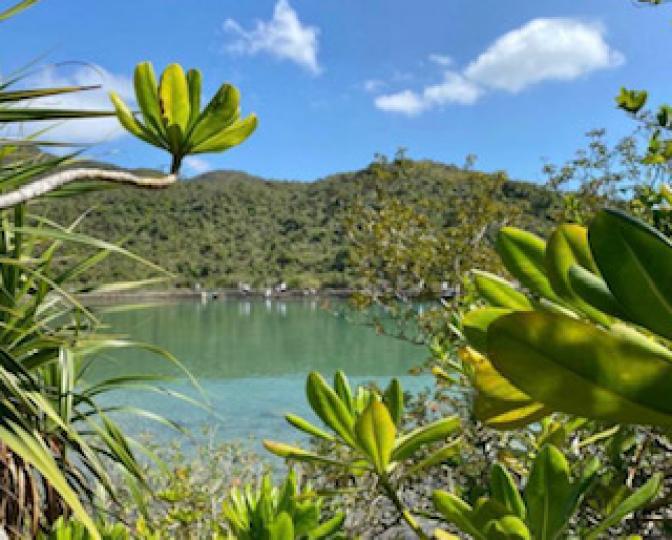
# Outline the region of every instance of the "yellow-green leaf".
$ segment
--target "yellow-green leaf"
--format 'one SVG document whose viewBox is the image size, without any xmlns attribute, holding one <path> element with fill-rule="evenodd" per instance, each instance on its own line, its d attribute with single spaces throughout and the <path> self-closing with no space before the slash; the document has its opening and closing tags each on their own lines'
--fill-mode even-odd
<svg viewBox="0 0 672 540">
<path fill-rule="evenodd" d="M 385 473 L 389 464 L 396 436 L 396 429 L 394 423 L 386 406 L 378 400 L 372 400 L 358 418 L 355 428 L 358 443 L 361 448 L 368 456 L 379 474 Z"/>
<path fill-rule="evenodd" d="M 557 301 L 557 297 L 553 291 L 545 273 L 545 244 L 544 240 L 533 234 L 514 227 L 504 227 L 499 231 L 496 243 L 496 249 L 507 269 L 523 285 L 533 292 L 553 301 Z"/>
<path fill-rule="evenodd" d="M 604 331 L 586 322 L 544 312 L 515 312 L 498 319 L 490 325 L 488 332 L 488 356 L 496 370 L 524 393 L 553 409 L 581 416 L 620 423 L 633 423 L 671 426 L 672 420 L 672 352 L 637 333 L 624 331 Z"/>
<path fill-rule="evenodd" d="M 419 427 L 400 438 L 396 442 L 392 458 L 395 461 L 401 461 L 407 459 L 424 446 L 441 441 L 445 440 L 452 434 L 460 428 L 460 420 L 458 416 L 452 416 L 439 419 L 426 425 Z"/>
<path fill-rule="evenodd" d="M 532 309 L 532 305 L 526 296 L 515 288 L 510 282 L 498 276 L 485 271 L 473 270 L 474 279 L 474 283 L 478 292 L 487 302 L 496 307 L 507 308 L 514 310 L 527 310 Z"/>
<path fill-rule="evenodd" d="M 167 127 L 178 125 L 182 133 L 186 133 L 189 124 L 190 112 L 190 99 L 189 90 L 185 74 L 182 68 L 179 64 L 171 64 L 163 72 L 159 86 L 159 97 L 162 116 Z"/>
<path fill-rule="evenodd" d="M 226 128 L 200 143 L 193 146 L 190 150 L 191 153 L 197 153 L 218 152 L 223 151 L 240 144 L 245 140 L 253 133 L 257 126 L 257 116 L 253 114 L 245 118 Z"/>
</svg>

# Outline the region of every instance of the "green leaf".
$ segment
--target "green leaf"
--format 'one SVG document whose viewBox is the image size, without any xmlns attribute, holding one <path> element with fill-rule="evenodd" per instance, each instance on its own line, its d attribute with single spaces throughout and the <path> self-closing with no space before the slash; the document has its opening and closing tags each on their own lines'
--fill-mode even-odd
<svg viewBox="0 0 672 540">
<path fill-rule="evenodd" d="M 229 84 L 224 84 L 218 90 L 195 122 L 194 126 L 189 139 L 190 146 L 193 147 L 205 142 L 215 135 L 231 125 L 239 119 L 239 109 L 240 95 L 237 88 Z"/>
<path fill-rule="evenodd" d="M 497 500 L 509 510 L 514 515 L 524 520 L 526 516 L 526 510 L 525 505 L 514 481 L 506 469 L 501 464 L 497 463 L 491 468 L 490 487 L 490 493 L 493 498 Z"/>
<path fill-rule="evenodd" d="M 527 521 L 535 538 L 539 540 L 553 540 L 564 530 L 571 515 L 566 512 L 566 502 L 571 494 L 571 487 L 569 477 L 569 465 L 560 451 L 552 445 L 545 445 L 535 459 L 525 489 L 525 498 L 527 503 L 528 515 Z"/>
<path fill-rule="evenodd" d="M 605 314 L 584 301 L 572 288 L 569 273 L 571 267 L 575 265 L 595 273 L 597 269 L 591 255 L 587 237 L 587 228 L 574 224 L 561 224 L 556 228 L 547 241 L 545 253 L 546 273 L 554 291 L 560 298 L 584 313 L 592 319 L 601 324 L 607 325 L 612 321 Z"/>
<path fill-rule="evenodd" d="M 320 540 L 328 537 L 333 534 L 341 528 L 346 518 L 346 514 L 342 512 L 337 512 L 333 517 L 325 522 L 309 531 L 307 535 L 308 540 Z"/>
<path fill-rule="evenodd" d="M 289 423 L 298 429 L 310 435 L 330 441 L 334 441 L 334 437 L 328 433 L 315 426 L 306 420 L 296 415 L 288 414 L 284 416 L 288 423 Z"/>
<path fill-rule="evenodd" d="M 512 312 L 510 308 L 490 307 L 475 309 L 468 312 L 462 319 L 462 330 L 470 346 L 477 351 L 484 353 L 487 349 L 487 330 L 491 323 L 497 319 Z"/>
<path fill-rule="evenodd" d="M 165 124 L 168 128 L 175 125 L 179 126 L 181 133 L 185 134 L 189 126 L 190 112 L 190 95 L 186 77 L 182 68 L 179 64 L 171 64 L 163 72 L 159 86 L 159 97 L 162 115 Z"/>
<path fill-rule="evenodd" d="M 619 211 L 613 210 L 603 210 L 596 215 L 589 228 L 589 241 L 597 265 L 611 292 L 629 316 L 631 320 L 667 338 L 672 338 L 672 265 L 672 243 L 657 230 Z"/>
<path fill-rule="evenodd" d="M 454 459 L 460 455 L 460 439 L 455 439 L 446 445 L 414 465 L 405 472 L 405 476 L 413 476 L 427 469 Z"/>
<path fill-rule="evenodd" d="M 346 406 L 351 413 L 354 413 L 353 398 L 349 382 L 346 375 L 342 370 L 338 370 L 334 375 L 333 387 L 336 393 Z"/>
<path fill-rule="evenodd" d="M 156 137 L 161 138 L 165 133 L 165 127 L 163 123 L 158 92 L 158 85 L 152 64 L 149 62 L 142 62 L 137 65 L 134 74 L 134 83 L 136 98 L 146 125 L 153 131 Z"/>
<path fill-rule="evenodd" d="M 461 531 L 471 535 L 476 539 L 485 540 L 485 537 L 473 522 L 473 508 L 467 503 L 453 494 L 444 491 L 436 490 L 433 495 L 433 500 L 435 508 L 442 514 L 447 521 L 458 527 Z"/>
<path fill-rule="evenodd" d="M 488 333 L 488 356 L 496 370 L 527 395 L 553 409 L 584 417 L 593 418 L 620 423 L 636 423 L 670 426 L 672 420 L 672 352 L 639 334 L 625 330 L 607 332 L 584 322 L 555 314 L 540 312 L 517 312 L 497 319 L 490 327 Z"/>
<path fill-rule="evenodd" d="M 383 397 L 383 401 L 389 411 L 395 425 L 399 426 L 403 418 L 404 408 L 404 398 L 402 386 L 397 378 L 393 378 L 385 391 Z"/>
<path fill-rule="evenodd" d="M 274 523 L 269 528 L 269 540 L 294 540 L 294 527 L 293 522 L 289 514 L 285 512 L 281 512 L 278 516 Z"/>
<path fill-rule="evenodd" d="M 590 540 L 597 539 L 601 534 L 606 532 L 611 527 L 617 525 L 630 514 L 642 508 L 657 496 L 662 488 L 663 476 L 661 473 L 655 473 L 646 483 L 636 490 L 624 500 L 595 528 L 586 535 L 586 540 Z"/>
<path fill-rule="evenodd" d="M 149 143 L 157 146 L 161 146 L 162 142 L 150 132 L 145 132 L 145 131 L 135 118 L 130 110 L 121 98 L 114 92 L 111 91 L 109 95 L 114 107 L 119 121 L 124 128 L 133 135 Z"/>
<path fill-rule="evenodd" d="M 472 382 L 477 392 L 474 404 L 474 413 L 478 419 L 497 429 L 513 429 L 525 426 L 542 418 L 552 412 L 542 404 L 535 401 L 529 396 L 513 385 L 495 369 L 489 359 L 471 348 L 467 348 L 461 352 L 463 359 L 471 364 L 474 373 Z"/>
<path fill-rule="evenodd" d="M 496 249 L 508 271 L 524 286 L 533 292 L 553 301 L 558 301 L 545 274 L 545 243 L 543 239 L 531 233 L 512 227 L 504 227 L 499 231 L 496 243 Z"/>
<path fill-rule="evenodd" d="M 392 461 L 401 461 L 409 458 L 421 448 L 433 443 L 445 440 L 460 427 L 460 419 L 457 415 L 440 419 L 424 426 L 417 428 L 396 441 L 392 457 Z"/>
<path fill-rule="evenodd" d="M 359 417 L 355 426 L 355 431 L 359 445 L 369 458 L 379 474 L 384 474 L 390 462 L 396 435 L 396 429 L 394 423 L 386 406 L 378 400 L 372 400 Z"/>
<path fill-rule="evenodd" d="M 532 540 L 529 530 L 523 521 L 516 516 L 506 516 L 489 522 L 484 529 L 487 540 Z"/>
<path fill-rule="evenodd" d="M 587 270 L 577 265 L 572 265 L 568 272 L 568 277 L 569 283 L 573 291 L 585 302 L 591 305 L 597 309 L 614 317 L 627 321 L 628 318 L 622 307 L 614 297 L 606 284 L 602 278 Z"/>
<path fill-rule="evenodd" d="M 190 114 L 188 128 L 192 129 L 199 117 L 201 112 L 200 107 L 201 103 L 202 83 L 202 75 L 199 69 L 190 69 L 187 73 L 186 77 L 188 89 L 190 106 L 189 108 Z"/>
<path fill-rule="evenodd" d="M 316 372 L 311 372 L 307 378 L 306 393 L 310 404 L 313 410 L 316 414 L 323 422 L 337 433 L 346 443 L 352 447 L 356 446 L 354 435 L 354 418 L 346 406 L 333 389 L 329 387 L 321 375 Z"/>
<path fill-rule="evenodd" d="M 622 87 L 618 95 L 615 99 L 618 107 L 630 113 L 638 113 L 644 106 L 648 98 L 648 93 L 645 91 L 629 90 L 623 87 Z"/>
<path fill-rule="evenodd" d="M 200 143 L 190 148 L 189 153 L 197 153 L 220 152 L 240 144 L 250 136 L 255 130 L 257 126 L 257 119 L 256 115 L 252 114 L 247 117 L 226 128 Z"/>
<path fill-rule="evenodd" d="M 264 440 L 263 445 L 267 451 L 279 457 L 292 460 L 310 462 L 336 466 L 341 467 L 349 467 L 348 463 L 341 462 L 323 457 L 319 455 L 291 445 L 268 440 Z"/>
<path fill-rule="evenodd" d="M 474 277 L 474 283 L 478 292 L 487 302 L 496 307 L 504 308 L 508 308 L 512 310 L 528 310 L 532 309 L 532 305 L 525 295 L 516 289 L 511 283 L 504 279 L 491 273 L 478 270 L 471 270 Z"/>
</svg>

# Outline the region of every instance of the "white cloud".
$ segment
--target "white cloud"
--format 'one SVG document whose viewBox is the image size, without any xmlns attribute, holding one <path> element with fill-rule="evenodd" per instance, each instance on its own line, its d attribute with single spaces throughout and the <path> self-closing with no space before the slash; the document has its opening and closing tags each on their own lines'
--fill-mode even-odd
<svg viewBox="0 0 672 540">
<path fill-rule="evenodd" d="M 66 75 L 53 68 L 48 68 L 31 77 L 25 81 L 25 86 L 32 88 L 48 88 L 52 87 L 102 85 L 101 89 L 85 91 L 36 99 L 31 101 L 28 106 L 37 107 L 72 109 L 113 110 L 107 92 L 114 90 L 131 105 L 134 99 L 133 85 L 130 79 L 124 76 L 112 74 L 99 66 L 82 67 Z M 80 143 L 95 143 L 118 138 L 126 133 L 121 127 L 115 117 L 69 120 L 56 123 L 44 134 L 43 139 Z M 43 129 L 48 125 L 45 121 L 25 124 L 23 131 L 30 133 Z"/>
<path fill-rule="evenodd" d="M 211 171 L 213 168 L 211 164 L 207 161 L 199 157 L 192 156 L 185 158 L 184 163 L 186 167 L 196 174 L 202 174 Z"/>
<path fill-rule="evenodd" d="M 384 111 L 402 113 L 410 116 L 417 115 L 425 109 L 426 105 L 423 101 L 421 96 L 410 90 L 405 90 L 397 93 L 379 96 L 375 98 L 375 103 L 376 107 Z"/>
<path fill-rule="evenodd" d="M 391 94 L 377 96 L 374 102 L 377 108 L 390 112 L 395 112 L 413 116 L 432 108 L 452 104 L 469 105 L 475 103 L 482 93 L 481 89 L 460 74 L 455 72 L 447 71 L 444 75 L 444 79 L 441 83 L 425 87 L 421 93 L 407 90 Z"/>
<path fill-rule="evenodd" d="M 417 91 L 409 89 L 375 97 L 374 105 L 384 111 L 400 113 L 412 116 L 433 108 L 451 104 L 469 105 L 475 103 L 485 92 L 501 90 L 516 93 L 533 84 L 549 80 L 572 80 L 597 70 L 619 67 L 625 60 L 622 54 L 608 45 L 604 39 L 605 31 L 603 25 L 571 19 L 535 19 L 520 27 L 503 35 L 496 40 L 461 72 L 450 70 L 444 71 L 443 81 Z M 444 67 L 452 61 L 446 56 L 433 54 L 429 56 L 431 62 Z"/>
<path fill-rule="evenodd" d="M 319 28 L 312 26 L 304 26 L 287 0 L 278 0 L 275 6 L 273 17 L 270 21 L 257 21 L 255 27 L 250 30 L 245 30 L 237 21 L 229 19 L 224 22 L 224 30 L 238 37 L 225 48 L 232 53 L 253 55 L 262 52 L 270 54 L 280 59 L 286 59 L 294 62 L 307 69 L 314 74 L 318 74 L 322 71 L 317 58 Z"/>
<path fill-rule="evenodd" d="M 535 19 L 521 27 L 505 34 L 499 38 L 484 52 L 466 67 L 465 75 L 472 80 L 490 88 L 505 90 L 511 92 L 517 92 L 532 84 L 547 80 L 571 80 L 593 71 L 620 66 L 624 61 L 623 55 L 609 46 L 604 39 L 604 26 L 597 24 L 593 24 L 571 19 Z"/>
<path fill-rule="evenodd" d="M 441 66 L 446 67 L 452 64 L 454 60 L 450 56 L 434 53 L 428 56 L 429 61 Z"/>
</svg>

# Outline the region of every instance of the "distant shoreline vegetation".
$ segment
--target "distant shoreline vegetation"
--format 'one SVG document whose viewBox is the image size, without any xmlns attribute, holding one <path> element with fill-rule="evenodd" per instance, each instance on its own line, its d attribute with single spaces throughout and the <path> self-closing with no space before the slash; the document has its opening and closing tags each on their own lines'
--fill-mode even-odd
<svg viewBox="0 0 672 540">
<path fill-rule="evenodd" d="M 41 213 L 65 226 L 87 213 L 77 230 L 109 242 L 118 243 L 130 251 L 139 253 L 176 276 L 161 286 L 165 289 L 236 289 L 241 282 L 260 291 L 284 282 L 292 290 L 337 290 L 357 288 L 357 279 L 349 269 L 349 248 L 343 223 L 356 200 L 372 196 L 374 181 L 370 166 L 358 171 L 334 175 L 312 182 L 272 181 L 233 171 L 213 171 L 177 184 L 170 189 L 147 197 L 132 188 L 111 189 L 59 200 L 58 204 L 44 203 Z M 435 217 L 441 226 L 452 227 L 459 204 L 491 176 L 432 161 L 413 161 L 411 178 L 394 195 L 410 205 L 424 197 L 442 201 L 443 213 Z M 502 184 L 498 197 L 513 208 L 522 209 L 526 228 L 543 233 L 552 221 L 552 213 L 559 200 L 558 195 L 540 185 L 508 180 Z M 94 285 L 101 282 L 152 278 L 147 270 L 128 259 L 112 257 L 80 278 L 82 283 Z"/>
</svg>

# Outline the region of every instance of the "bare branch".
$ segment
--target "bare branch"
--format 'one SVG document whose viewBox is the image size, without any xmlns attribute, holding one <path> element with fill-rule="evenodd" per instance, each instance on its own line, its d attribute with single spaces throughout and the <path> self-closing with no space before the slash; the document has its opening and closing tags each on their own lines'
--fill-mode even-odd
<svg viewBox="0 0 672 540">
<path fill-rule="evenodd" d="M 74 168 L 65 170 L 43 177 L 6 194 L 0 194 L 0 209 L 6 209 L 28 201 L 50 192 L 66 184 L 77 181 L 96 180 L 125 184 L 140 188 L 159 189 L 168 187 L 177 181 L 177 176 L 173 174 L 161 177 L 150 178 L 138 176 L 130 172 L 89 168 Z"/>
</svg>

